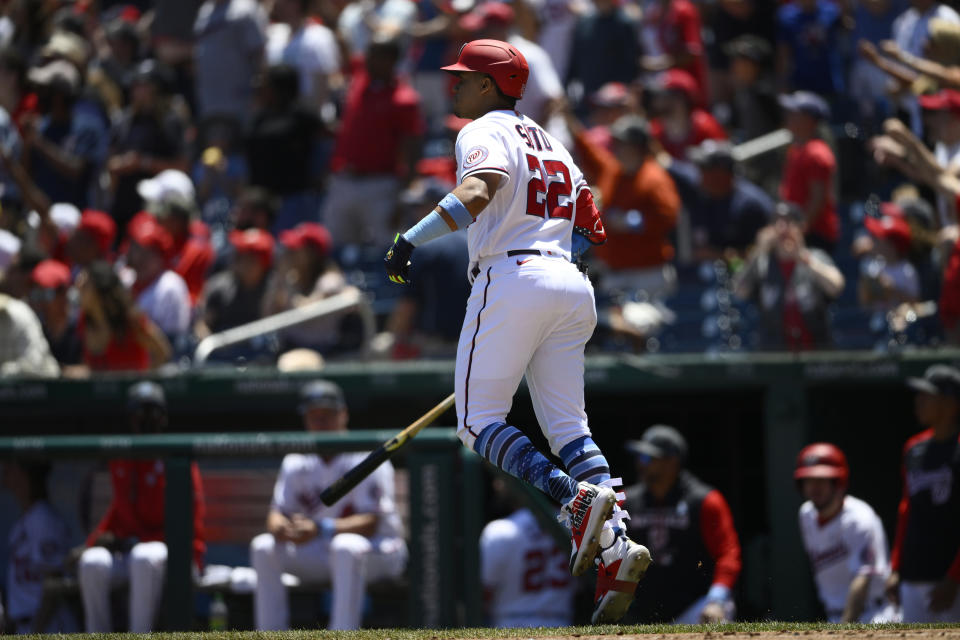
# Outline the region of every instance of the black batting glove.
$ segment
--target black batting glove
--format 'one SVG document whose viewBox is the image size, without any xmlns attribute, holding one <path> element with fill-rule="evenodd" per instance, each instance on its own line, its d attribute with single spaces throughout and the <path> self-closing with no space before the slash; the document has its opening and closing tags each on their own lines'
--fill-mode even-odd
<svg viewBox="0 0 960 640">
<path fill-rule="evenodd" d="M 391 248 L 387 252 L 384 260 L 386 272 L 390 280 L 399 284 L 409 284 L 409 277 L 410 259 L 415 247 L 401 235 L 398 233 Z"/>
</svg>

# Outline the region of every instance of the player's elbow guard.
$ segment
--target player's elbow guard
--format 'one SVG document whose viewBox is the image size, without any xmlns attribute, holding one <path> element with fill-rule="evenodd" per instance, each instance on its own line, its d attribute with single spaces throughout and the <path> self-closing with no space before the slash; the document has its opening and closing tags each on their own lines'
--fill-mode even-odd
<svg viewBox="0 0 960 640">
<path fill-rule="evenodd" d="M 592 193 L 589 188 L 585 187 L 578 192 L 576 204 L 576 213 L 574 221 L 574 232 L 588 241 L 591 245 L 600 245 L 606 242 L 607 238 L 600 213 L 595 204 Z"/>
</svg>

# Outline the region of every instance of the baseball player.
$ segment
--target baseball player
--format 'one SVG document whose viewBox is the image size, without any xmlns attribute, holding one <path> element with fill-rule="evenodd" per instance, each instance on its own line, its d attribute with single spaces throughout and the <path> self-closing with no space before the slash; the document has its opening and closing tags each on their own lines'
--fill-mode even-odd
<svg viewBox="0 0 960 640">
<path fill-rule="evenodd" d="M 888 595 L 902 604 L 904 622 L 960 622 L 960 461 L 960 371 L 953 367 L 935 364 L 927 370 L 923 378 L 910 378 L 907 384 L 916 391 L 915 412 L 918 422 L 927 428 L 907 441 L 903 455 L 903 473 L 904 487 L 891 559 L 892 572 L 888 581 Z"/>
<path fill-rule="evenodd" d="M 87 547 L 80 557 L 77 568 L 85 619 L 85 628 L 88 633 L 110 632 L 111 628 L 110 594 L 113 586 L 120 582 L 129 582 L 129 623 L 131 632 L 146 633 L 152 630 L 162 596 L 167 558 L 167 547 L 165 543 L 165 473 L 163 460 L 112 460 L 109 465 L 113 494 L 112 500 L 102 520 L 88 538 Z M 166 399 L 162 388 L 153 382 L 143 381 L 131 387 L 128 393 L 128 408 L 133 433 L 154 433 L 163 431 L 167 423 Z M 201 567 L 205 548 L 203 528 L 204 505 L 200 475 L 196 463 L 191 464 L 193 490 L 194 530 L 193 548 L 195 566 Z"/>
<path fill-rule="evenodd" d="M 329 580 L 332 585 L 332 609 L 328 628 L 340 630 L 359 629 L 367 582 L 399 576 L 406 565 L 407 551 L 394 501 L 394 469 L 389 462 L 384 463 L 332 507 L 325 506 L 320 499 L 321 492 L 364 459 L 366 452 L 323 456 L 294 454 L 285 455 L 275 486 L 273 499 L 267 519 L 267 532 L 253 539 L 250 548 L 252 564 L 257 573 L 254 601 L 255 625 L 258 630 L 280 630 L 289 628 L 289 605 L 282 577 L 285 571 L 305 580 Z M 302 389 L 300 410 L 308 431 L 346 431 L 348 412 L 341 388 L 329 381 L 314 381 Z"/>
<path fill-rule="evenodd" d="M 386 273 L 397 283 L 407 282 L 411 254 L 417 246 L 461 228 L 467 228 L 472 285 L 458 347 L 455 383 L 459 435 L 464 444 L 504 471 L 530 483 L 560 502 L 572 535 L 571 574 L 581 575 L 600 557 L 594 622 L 618 621 L 630 606 L 635 588 L 650 562 L 649 550 L 627 539 L 617 496 L 606 459 L 591 438 L 584 407 L 584 344 L 593 332 L 597 318 L 592 284 L 573 262 L 588 246 L 605 241 L 602 222 L 582 173 L 564 147 L 533 120 L 515 110 L 530 72 L 524 56 L 508 43 L 496 40 L 474 40 L 461 47 L 457 63 L 443 68 L 460 79 L 455 87 L 454 114 L 472 121 L 461 130 L 456 141 L 457 186 L 421 221 L 396 238 L 385 258 Z M 537 450 L 525 434 L 505 421 L 520 380 L 525 376 L 542 431 L 565 471 Z"/>
<path fill-rule="evenodd" d="M 626 505 L 631 514 L 632 536 L 656 554 L 657 562 L 646 575 L 642 590 L 657 595 L 656 599 L 642 599 L 630 614 L 630 622 L 671 622 L 683 624 L 716 623 L 733 620 L 735 612 L 733 590 L 742 569 L 741 548 L 730 508 L 720 492 L 699 479 L 685 467 L 688 448 L 686 440 L 674 427 L 656 424 L 645 430 L 640 440 L 626 442 L 626 447 L 633 455 L 641 482 L 629 488 Z"/>
<path fill-rule="evenodd" d="M 829 622 L 862 622 L 866 623 L 893 622 L 890 611 L 884 608 L 884 589 L 889 570 L 886 536 L 880 519 L 867 503 L 846 493 L 849 477 L 849 468 L 844 453 L 834 445 L 826 443 L 814 443 L 801 450 L 797 459 L 794 475 L 798 488 L 806 499 L 799 509 L 799 523 L 802 539 L 814 574 L 818 592 Z"/>
<path fill-rule="evenodd" d="M 35 619 L 40 609 L 43 596 L 43 581 L 46 575 L 62 568 L 64 559 L 69 549 L 67 526 L 47 501 L 47 479 L 50 469 L 49 463 L 38 461 L 14 460 L 3 466 L 3 485 L 12 493 L 21 509 L 21 515 L 10 531 L 8 546 L 9 565 L 6 580 L 9 616 L 13 631 L 17 633 L 71 633 L 79 630 L 71 612 L 61 605 L 45 623 Z M 0 624 L 0 632 L 5 628 Z"/>
<path fill-rule="evenodd" d="M 501 477 L 494 480 L 495 498 L 512 511 L 507 517 L 491 521 L 484 528 L 480 536 L 481 572 L 485 601 L 491 624 L 496 627 L 554 627 L 569 626 L 573 621 L 573 599 L 576 587 L 567 567 L 567 554 L 540 525 L 533 514 L 509 488 Z"/>
</svg>

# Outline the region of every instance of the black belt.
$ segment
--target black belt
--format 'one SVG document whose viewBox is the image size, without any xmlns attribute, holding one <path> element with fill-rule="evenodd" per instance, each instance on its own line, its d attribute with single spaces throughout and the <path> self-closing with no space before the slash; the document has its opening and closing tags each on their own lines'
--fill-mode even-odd
<svg viewBox="0 0 960 640">
<path fill-rule="evenodd" d="M 508 257 L 513 257 L 519 255 L 543 255 L 540 250 L 532 249 L 523 249 L 521 250 L 510 250 L 506 253 Z"/>
</svg>

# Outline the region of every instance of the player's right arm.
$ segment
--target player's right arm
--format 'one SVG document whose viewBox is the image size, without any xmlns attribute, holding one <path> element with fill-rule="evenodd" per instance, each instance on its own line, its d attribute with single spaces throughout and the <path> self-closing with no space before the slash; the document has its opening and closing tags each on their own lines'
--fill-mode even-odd
<svg viewBox="0 0 960 640">
<path fill-rule="evenodd" d="M 846 623 L 853 623 L 858 622 L 865 609 L 870 586 L 873 575 L 868 573 L 864 573 L 856 576 L 852 581 L 849 589 L 841 622 Z"/>
<path fill-rule="evenodd" d="M 408 283 L 409 261 L 415 247 L 459 229 L 466 228 L 489 204 L 503 180 L 503 174 L 491 172 L 478 172 L 466 177 L 453 191 L 443 198 L 433 211 L 403 234 L 398 234 L 385 258 L 385 266 L 388 276 L 392 281 L 402 284 Z"/>
</svg>

